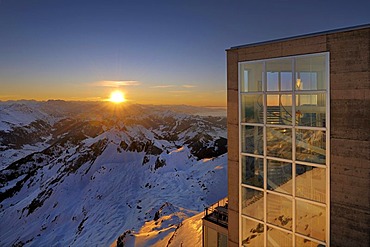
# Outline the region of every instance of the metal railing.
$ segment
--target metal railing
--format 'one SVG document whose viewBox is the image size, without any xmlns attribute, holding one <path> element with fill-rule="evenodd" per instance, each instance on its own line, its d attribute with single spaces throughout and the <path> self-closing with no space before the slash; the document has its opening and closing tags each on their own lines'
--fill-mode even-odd
<svg viewBox="0 0 370 247">
<path fill-rule="evenodd" d="M 227 228 L 228 224 L 228 198 L 226 197 L 208 207 L 205 207 L 204 212 L 204 219 L 208 220 L 209 221 L 218 224 Z"/>
</svg>

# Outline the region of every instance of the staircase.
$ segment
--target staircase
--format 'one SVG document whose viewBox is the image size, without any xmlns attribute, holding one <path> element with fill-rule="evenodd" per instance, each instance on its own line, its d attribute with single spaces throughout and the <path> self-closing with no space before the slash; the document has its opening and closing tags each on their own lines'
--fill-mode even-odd
<svg viewBox="0 0 370 247">
<path fill-rule="evenodd" d="M 267 106 L 267 117 L 266 115 L 267 124 L 286 125 L 290 125 L 291 123 L 291 119 L 288 119 L 284 118 L 284 116 L 281 111 L 283 111 L 285 112 L 285 116 L 286 115 L 292 116 L 291 115 L 284 107 L 278 106 Z M 259 117 L 262 121 L 263 117 L 263 112 L 262 107 L 260 112 L 259 110 Z"/>
</svg>

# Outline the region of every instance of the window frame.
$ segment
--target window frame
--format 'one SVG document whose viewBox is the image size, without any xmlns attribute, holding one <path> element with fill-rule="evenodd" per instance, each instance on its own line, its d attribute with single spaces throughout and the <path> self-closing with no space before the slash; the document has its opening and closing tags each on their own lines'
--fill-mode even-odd
<svg viewBox="0 0 370 247">
<path fill-rule="evenodd" d="M 326 246 L 330 246 L 330 65 L 329 67 L 330 56 L 330 52 L 323 52 L 300 55 L 238 62 L 238 90 L 239 136 L 238 140 L 239 144 L 239 243 L 242 244 L 242 222 L 243 218 L 264 224 L 264 245 L 267 246 L 267 229 L 268 227 L 291 233 L 292 235 L 292 246 L 296 246 L 296 236 Z M 307 202 L 314 205 L 325 207 L 326 216 L 325 218 L 326 222 L 325 226 L 326 228 L 325 241 L 321 241 L 301 234 L 296 232 L 296 201 Z M 325 169 L 325 191 L 326 197 L 324 203 L 296 196 L 296 165 L 302 165 L 316 167 Z M 295 63 L 297 58 L 311 57 L 313 56 L 325 56 L 325 78 L 326 82 L 325 89 L 313 90 L 300 90 L 296 88 L 297 73 Z M 325 164 L 316 163 L 296 160 L 296 130 L 320 130 L 325 132 Z M 301 126 L 296 123 L 296 95 L 303 95 L 318 94 L 320 93 L 325 94 L 325 126 L 321 127 L 311 126 Z M 283 196 L 292 200 L 292 230 L 290 231 L 267 222 L 267 193 Z M 273 160 L 291 163 L 292 167 L 292 195 L 286 194 L 267 189 L 267 160 Z M 267 91 L 267 78 L 266 63 L 270 61 L 277 61 L 282 59 L 291 59 L 292 63 L 291 71 L 292 75 L 292 91 L 281 91 L 281 87 L 278 91 Z M 292 159 L 279 158 L 275 157 L 267 156 L 267 136 L 266 129 L 270 127 L 287 128 L 292 130 Z M 267 124 L 267 95 L 279 95 L 292 94 L 292 104 L 291 108 L 292 116 L 292 125 L 283 125 Z M 263 203 L 264 215 L 263 220 L 261 220 L 242 214 L 242 188 L 246 188 L 263 191 Z M 242 122 L 242 101 L 241 99 L 243 95 L 263 95 L 263 123 L 252 123 Z M 243 157 L 263 158 L 263 172 L 264 176 L 263 183 L 263 188 L 257 187 L 243 183 L 242 161 Z M 263 127 L 263 154 L 242 153 L 242 129 L 246 126 Z M 245 73 L 241 71 L 242 66 L 247 63 L 263 63 L 262 74 L 262 91 L 241 91 L 242 85 L 242 77 Z M 309 73 L 318 73 L 313 71 Z"/>
</svg>

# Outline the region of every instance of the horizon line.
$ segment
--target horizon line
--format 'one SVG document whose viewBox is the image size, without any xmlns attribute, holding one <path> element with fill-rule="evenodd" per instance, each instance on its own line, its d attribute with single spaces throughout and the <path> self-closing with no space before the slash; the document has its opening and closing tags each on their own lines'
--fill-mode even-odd
<svg viewBox="0 0 370 247">
<path fill-rule="evenodd" d="M 69 102 L 73 102 L 88 103 L 86 102 L 95 103 L 110 103 L 112 102 L 100 100 L 72 100 L 56 99 L 40 100 L 30 99 L 26 99 L 6 100 L 1 100 L 0 98 L 0 103 L 23 102 L 47 102 L 52 101 Z M 226 103 L 225 105 L 204 105 L 182 104 L 164 104 L 144 103 L 135 103 L 125 102 L 121 104 L 128 105 L 140 105 L 167 106 L 187 106 L 196 107 L 215 108 L 225 108 L 227 107 Z"/>
</svg>

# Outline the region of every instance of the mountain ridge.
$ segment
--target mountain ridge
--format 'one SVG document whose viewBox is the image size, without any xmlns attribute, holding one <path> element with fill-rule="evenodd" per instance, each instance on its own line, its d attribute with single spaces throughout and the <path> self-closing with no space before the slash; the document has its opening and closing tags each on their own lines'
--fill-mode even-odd
<svg viewBox="0 0 370 247">
<path fill-rule="evenodd" d="M 227 192 L 226 182 L 227 162 L 226 117 L 192 115 L 183 111 L 177 112 L 172 109 L 141 105 L 134 105 L 112 108 L 104 104 L 88 103 L 75 103 L 55 102 L 42 104 L 33 101 L 31 105 L 24 104 L 20 107 L 12 106 L 15 121 L 9 125 L 11 118 L 8 111 L 4 111 L 4 105 L 0 103 L 0 153 L 0 215 L 3 220 L 0 224 L 0 245 L 26 246 L 51 244 L 56 246 L 75 245 L 109 245 L 125 231 L 138 231 L 150 219 L 145 217 L 145 212 L 166 203 L 190 212 L 201 212 L 204 206 L 224 197 Z M 177 218 L 177 224 L 192 214 L 187 214 L 185 218 Z M 36 111 L 37 118 L 32 118 Z"/>
</svg>

